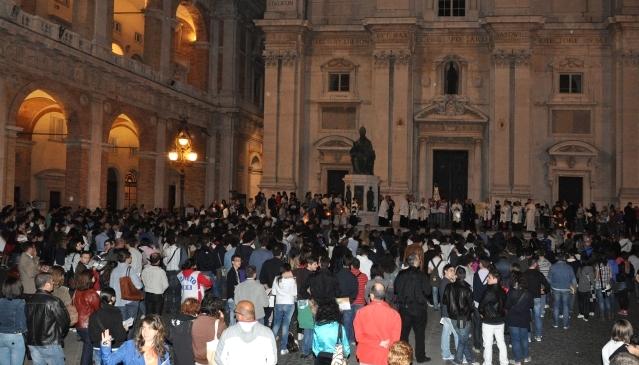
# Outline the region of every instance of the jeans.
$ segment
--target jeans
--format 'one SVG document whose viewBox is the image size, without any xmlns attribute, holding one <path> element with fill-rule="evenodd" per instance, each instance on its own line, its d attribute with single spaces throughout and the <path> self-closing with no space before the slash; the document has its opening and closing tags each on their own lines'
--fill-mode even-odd
<svg viewBox="0 0 639 365">
<path fill-rule="evenodd" d="M 441 337 L 441 350 L 442 358 L 451 358 L 452 354 L 450 348 L 450 338 L 451 334 L 453 335 L 455 344 L 457 351 L 459 351 L 459 339 L 457 331 L 453 327 L 453 325 L 450 318 L 444 317 L 442 319 L 443 325 Z"/>
<path fill-rule="evenodd" d="M 593 311 L 592 306 L 592 304 L 590 300 L 591 298 L 591 293 L 589 292 L 578 292 L 577 294 L 578 298 L 579 310 L 579 314 L 583 315 L 587 320 L 589 317 L 589 313 Z"/>
<path fill-rule="evenodd" d="M 554 299 L 553 306 L 553 323 L 555 326 L 559 326 L 559 317 L 561 313 L 563 316 L 563 327 L 568 329 L 570 318 L 570 310 L 571 294 L 569 290 L 553 290 L 553 295 Z"/>
<path fill-rule="evenodd" d="M 77 332 L 83 342 L 80 365 L 90 365 L 92 358 L 92 349 L 93 349 L 90 337 L 88 328 L 77 328 Z"/>
<path fill-rule="evenodd" d="M 227 318 L 229 318 L 229 324 L 233 326 L 236 322 L 235 311 L 235 304 L 234 299 L 229 298 L 227 301 L 226 305 L 227 309 L 227 314 L 228 312 Z"/>
<path fill-rule="evenodd" d="M 484 365 L 492 365 L 493 351 L 493 338 L 495 339 L 499 352 L 499 365 L 508 365 L 507 348 L 505 343 L 504 332 L 505 324 L 492 324 L 482 323 L 482 334 L 484 350 L 483 353 Z"/>
<path fill-rule="evenodd" d="M 528 329 L 519 327 L 509 327 L 509 331 L 511 336 L 513 354 L 515 362 L 521 362 L 529 356 Z"/>
<path fill-rule="evenodd" d="M 596 295 L 599 308 L 599 312 L 601 317 L 605 317 L 606 314 L 612 314 L 612 301 L 611 294 L 609 291 L 607 295 L 603 295 L 602 289 L 596 289 Z"/>
<path fill-rule="evenodd" d="M 313 329 L 304 328 L 303 330 L 303 334 L 304 334 L 301 352 L 302 354 L 307 356 L 311 354 L 312 352 L 313 333 Z"/>
<path fill-rule="evenodd" d="M 471 350 L 472 345 L 469 338 L 471 329 L 471 322 L 465 321 L 450 320 L 455 333 L 459 340 L 457 344 L 457 350 L 455 356 L 455 363 L 460 364 L 462 363 L 464 356 L 469 364 L 473 362 L 473 353 Z M 463 327 L 459 326 L 463 323 Z"/>
<path fill-rule="evenodd" d="M 545 296 L 541 296 L 540 298 L 534 298 L 533 314 L 534 330 L 534 336 L 541 337 L 543 336 L 543 324 L 542 315 L 545 309 Z"/>
<path fill-rule="evenodd" d="M 24 360 L 25 354 L 25 347 L 24 338 L 22 334 L 18 333 L 14 334 L 10 333 L 0 333 L 0 359 L 5 359 L 1 361 L 9 361 L 5 364 L 10 365 L 22 365 Z"/>
<path fill-rule="evenodd" d="M 400 308 L 401 326 L 401 340 L 408 342 L 408 340 L 411 329 L 414 331 L 415 341 L 415 345 L 414 352 L 417 362 L 424 362 L 426 357 L 425 348 L 425 333 L 427 322 L 427 313 L 425 309 L 421 310 L 422 311 L 415 309 L 409 310 L 405 308 Z"/>
<path fill-rule="evenodd" d="M 292 316 L 295 309 L 295 304 L 276 304 L 274 313 L 273 328 L 272 327 L 273 332 L 276 337 L 278 336 L 281 328 L 282 333 L 282 337 L 280 339 L 280 350 L 284 350 L 287 349 L 288 341 L 289 326 L 291 321 Z"/>
<path fill-rule="evenodd" d="M 137 318 L 139 314 L 139 302 L 135 301 L 128 303 L 123 306 L 121 306 L 115 307 L 119 309 L 122 315 L 123 320 L 126 320 L 130 318 L 137 319 Z"/>
<path fill-rule="evenodd" d="M 355 341 L 354 334 L 353 326 L 353 322 L 355 314 L 355 309 L 353 305 L 351 305 L 351 309 L 347 310 L 341 311 L 342 318 L 342 322 L 346 331 L 346 334 L 349 341 L 351 343 Z"/>
<path fill-rule="evenodd" d="M 29 348 L 32 359 L 32 365 L 65 365 L 65 360 L 64 353 L 62 347 L 59 345 L 47 345 L 45 346 L 28 346 Z"/>
<path fill-rule="evenodd" d="M 439 293 L 438 289 L 440 289 L 436 286 L 432 286 L 432 299 L 433 305 L 435 308 L 439 308 Z M 433 275 L 437 275 L 437 274 L 434 269 L 432 276 Z"/>
<path fill-rule="evenodd" d="M 180 282 L 177 277 L 179 271 L 166 271 L 169 285 L 168 289 L 164 292 L 165 298 L 165 305 L 164 307 L 166 314 L 176 315 L 180 312 L 181 298 L 181 286 Z"/>
</svg>

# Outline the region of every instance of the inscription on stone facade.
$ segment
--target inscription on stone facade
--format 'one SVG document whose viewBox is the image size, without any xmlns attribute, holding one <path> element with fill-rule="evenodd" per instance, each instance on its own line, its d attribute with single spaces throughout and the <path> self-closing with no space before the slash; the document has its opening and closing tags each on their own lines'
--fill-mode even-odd
<svg viewBox="0 0 639 365">
<path fill-rule="evenodd" d="M 446 34 L 424 35 L 419 38 L 419 42 L 423 44 L 487 44 L 490 39 L 488 35 L 479 33 L 475 33 L 471 34 Z"/>
<path fill-rule="evenodd" d="M 267 7 L 268 11 L 273 11 L 277 12 L 284 11 L 295 11 L 297 3 L 296 5 L 297 0 L 268 0 L 267 3 Z"/>
</svg>

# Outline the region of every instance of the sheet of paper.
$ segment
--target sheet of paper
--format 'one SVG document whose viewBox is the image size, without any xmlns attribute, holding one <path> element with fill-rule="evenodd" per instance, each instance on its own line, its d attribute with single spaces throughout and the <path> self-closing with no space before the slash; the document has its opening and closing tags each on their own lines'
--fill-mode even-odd
<svg viewBox="0 0 639 365">
<path fill-rule="evenodd" d="M 344 297 L 346 298 L 336 298 L 337 303 L 340 310 L 340 311 L 344 311 L 352 309 L 351 308 L 350 301 L 348 297 Z"/>
</svg>

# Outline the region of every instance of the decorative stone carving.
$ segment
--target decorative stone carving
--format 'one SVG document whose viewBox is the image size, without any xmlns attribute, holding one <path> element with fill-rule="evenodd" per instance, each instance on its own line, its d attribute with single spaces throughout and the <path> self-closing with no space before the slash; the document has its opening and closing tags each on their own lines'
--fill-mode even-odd
<svg viewBox="0 0 639 365">
<path fill-rule="evenodd" d="M 292 65 L 298 59 L 298 54 L 296 50 L 285 49 L 275 50 L 265 50 L 263 53 L 263 58 L 266 66 L 276 66 L 281 59 L 283 65 Z"/>
<path fill-rule="evenodd" d="M 350 70 L 351 70 L 357 67 L 357 66 L 350 61 L 346 59 L 342 58 L 334 58 L 336 59 L 332 59 L 326 63 L 321 66 L 322 70 L 329 69 Z"/>
<path fill-rule="evenodd" d="M 584 61 L 578 58 L 572 57 L 567 57 L 559 63 L 559 67 L 564 68 L 562 69 L 571 68 L 583 68 L 585 63 L 584 62 Z"/>
<path fill-rule="evenodd" d="M 416 114 L 415 121 L 422 121 L 430 122 L 439 121 L 449 121 L 472 122 L 484 123 L 488 121 L 488 116 L 470 104 L 467 99 L 456 95 L 445 95 L 433 99 L 430 104 Z"/>
<path fill-rule="evenodd" d="M 635 51 L 621 51 L 619 55 L 618 56 L 618 62 L 622 63 L 623 65 L 632 66 L 639 66 L 639 52 Z"/>
<path fill-rule="evenodd" d="M 509 52 L 503 49 L 498 49 L 493 54 L 493 60 L 497 66 L 509 66 L 512 64 L 516 66 L 524 65 L 528 65 L 530 60 L 531 55 L 529 50 L 514 50 L 514 49 Z"/>
<path fill-rule="evenodd" d="M 374 65 L 378 67 L 385 67 L 389 65 L 391 60 L 393 60 L 398 64 L 402 65 L 406 65 L 410 63 L 412 56 L 412 54 L 409 50 L 402 49 L 398 50 L 377 50 L 373 52 Z"/>
</svg>

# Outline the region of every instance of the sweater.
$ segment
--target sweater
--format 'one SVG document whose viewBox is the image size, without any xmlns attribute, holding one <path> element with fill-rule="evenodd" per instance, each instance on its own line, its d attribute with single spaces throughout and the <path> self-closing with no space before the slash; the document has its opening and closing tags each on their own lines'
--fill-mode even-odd
<svg viewBox="0 0 639 365">
<path fill-rule="evenodd" d="M 145 288 L 145 292 L 159 295 L 163 294 L 168 287 L 168 279 L 165 271 L 161 267 L 157 266 L 147 265 L 142 271 L 141 278 Z"/>
<path fill-rule="evenodd" d="M 256 365 L 275 365 L 277 362 L 277 349 L 275 339 L 272 330 L 258 322 L 239 322 L 224 331 L 219 341 L 215 355 L 216 365 L 243 365 L 247 364 Z"/>
<path fill-rule="evenodd" d="M 574 272 L 572 267 L 568 265 L 565 261 L 559 261 L 552 265 L 548 275 L 548 280 L 550 283 L 553 290 L 567 291 L 570 290 L 571 286 L 576 285 L 576 280 Z"/>
<path fill-rule="evenodd" d="M 201 313 L 193 322 L 191 331 L 193 355 L 196 362 L 204 364 L 208 362 L 206 355 L 207 354 L 206 343 L 212 340 L 216 337 L 215 328 L 215 324 L 216 318 Z M 220 318 L 218 324 L 217 338 L 219 339 L 226 327 L 224 320 Z"/>
<path fill-rule="evenodd" d="M 353 324 L 355 335 L 357 342 L 357 357 L 361 363 L 376 365 L 386 365 L 389 348 L 392 344 L 400 339 L 401 329 L 401 319 L 399 313 L 383 301 L 375 300 L 368 305 L 357 311 Z"/>
<path fill-rule="evenodd" d="M 235 287 L 234 300 L 236 304 L 243 300 L 247 300 L 254 304 L 255 310 L 255 318 L 259 320 L 265 316 L 264 307 L 268 307 L 269 303 L 268 297 L 264 288 L 255 278 L 250 278 Z"/>
</svg>

